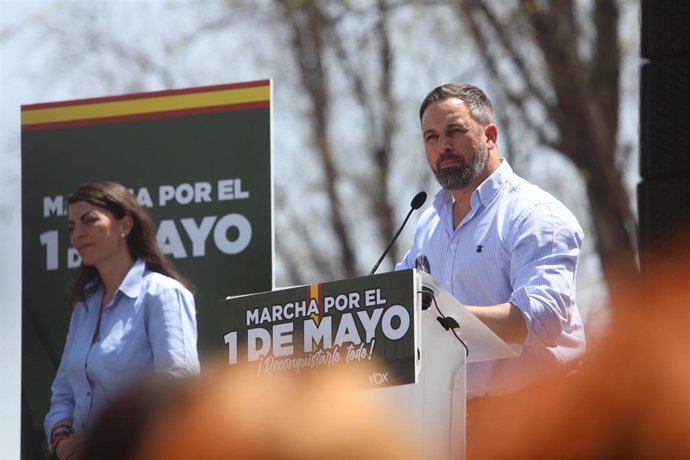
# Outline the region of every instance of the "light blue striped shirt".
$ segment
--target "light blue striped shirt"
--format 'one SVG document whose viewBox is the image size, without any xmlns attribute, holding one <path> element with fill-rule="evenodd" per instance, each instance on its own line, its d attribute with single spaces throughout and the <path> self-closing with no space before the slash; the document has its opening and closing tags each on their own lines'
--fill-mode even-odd
<svg viewBox="0 0 690 460">
<path fill-rule="evenodd" d="M 468 398 L 506 393 L 534 383 L 561 369 L 581 355 L 586 347 L 584 329 L 575 301 L 575 278 L 579 252 L 584 235 L 576 219 L 565 206 L 545 191 L 517 176 L 504 159 L 499 168 L 472 193 L 471 210 L 457 228 L 453 230 L 453 197 L 445 188 L 436 195 L 432 206 L 425 211 L 419 219 L 412 247 L 395 269 L 415 268 L 417 258 L 423 255 L 427 258 L 431 275 L 464 305 L 487 306 L 510 302 L 521 310 L 529 332 L 520 357 L 467 364 Z"/>
<path fill-rule="evenodd" d="M 197 336 L 194 298 L 189 290 L 173 279 L 147 269 L 143 260 L 137 260 L 128 273 L 116 293 L 100 315 L 100 306 L 103 295 L 102 286 L 91 296 L 74 307 L 62 358 L 52 387 L 51 408 L 45 419 L 44 426 L 48 440 L 54 423 L 66 418 L 72 418 L 74 431 L 79 432 L 87 428 L 118 393 L 132 383 L 155 372 L 177 375 L 198 373 Z M 100 316 L 101 322 L 98 336 L 94 338 Z"/>
</svg>

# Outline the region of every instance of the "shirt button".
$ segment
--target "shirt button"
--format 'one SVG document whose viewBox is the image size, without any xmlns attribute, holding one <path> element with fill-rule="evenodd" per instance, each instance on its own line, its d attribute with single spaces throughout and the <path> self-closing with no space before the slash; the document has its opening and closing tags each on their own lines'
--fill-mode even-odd
<svg viewBox="0 0 690 460">
<path fill-rule="evenodd" d="M 89 390 L 87 393 L 87 396 L 91 396 L 91 392 Z"/>
<path fill-rule="evenodd" d="M 455 250 L 457 248 L 457 244 L 455 243 L 454 243 L 450 245 L 450 249 L 453 250 Z"/>
</svg>

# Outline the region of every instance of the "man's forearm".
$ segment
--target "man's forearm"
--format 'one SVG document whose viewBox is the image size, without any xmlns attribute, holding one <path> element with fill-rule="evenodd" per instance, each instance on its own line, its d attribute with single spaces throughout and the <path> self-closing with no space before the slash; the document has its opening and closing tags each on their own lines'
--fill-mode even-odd
<svg viewBox="0 0 690 460">
<path fill-rule="evenodd" d="M 510 303 L 498 304 L 500 305 L 478 307 L 474 306 L 467 306 L 468 310 L 472 313 L 503 340 L 507 343 L 512 344 L 519 344 L 523 342 L 527 336 L 527 327 L 522 314 L 518 308 Z"/>
</svg>

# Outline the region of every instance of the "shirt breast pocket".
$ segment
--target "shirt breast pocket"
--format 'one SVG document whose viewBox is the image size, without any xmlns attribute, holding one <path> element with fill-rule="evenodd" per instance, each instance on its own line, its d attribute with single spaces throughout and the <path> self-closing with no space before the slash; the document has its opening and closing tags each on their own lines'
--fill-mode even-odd
<svg viewBox="0 0 690 460">
<path fill-rule="evenodd" d="M 464 287 L 463 291 L 467 297 L 467 303 L 474 305 L 488 305 L 500 303 L 506 301 L 510 291 L 509 263 L 510 257 L 500 240 L 477 239 L 470 244 L 466 244 L 460 256 L 463 260 L 458 265 L 463 268 L 457 270 L 459 284 Z"/>
</svg>

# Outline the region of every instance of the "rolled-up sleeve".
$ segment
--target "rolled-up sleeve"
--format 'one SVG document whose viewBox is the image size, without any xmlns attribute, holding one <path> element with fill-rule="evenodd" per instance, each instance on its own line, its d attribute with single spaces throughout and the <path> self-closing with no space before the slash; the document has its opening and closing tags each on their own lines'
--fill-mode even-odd
<svg viewBox="0 0 690 460">
<path fill-rule="evenodd" d="M 516 220 L 511 239 L 510 275 L 513 291 L 509 301 L 522 311 L 528 330 L 528 340 L 537 340 L 547 347 L 555 345 L 563 330 L 564 325 L 568 324 L 572 309 L 575 304 L 575 277 L 578 258 L 583 237 L 583 233 L 579 225 L 569 212 L 554 204 L 542 203 L 527 210 Z"/>
<path fill-rule="evenodd" d="M 148 302 L 147 308 L 149 309 L 148 322 L 149 340 L 152 348 L 154 369 L 156 373 L 167 373 L 178 376 L 199 373 L 199 363 L 197 349 L 197 328 L 195 304 L 192 294 L 185 289 L 166 287 Z"/>
</svg>

